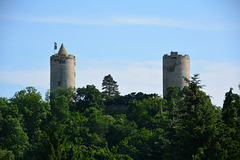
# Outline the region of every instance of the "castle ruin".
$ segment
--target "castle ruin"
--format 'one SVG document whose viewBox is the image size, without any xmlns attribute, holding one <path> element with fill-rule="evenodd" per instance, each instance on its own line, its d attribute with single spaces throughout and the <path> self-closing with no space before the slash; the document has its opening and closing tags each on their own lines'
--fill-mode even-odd
<svg viewBox="0 0 240 160">
<path fill-rule="evenodd" d="M 163 56 L 163 97 L 165 97 L 167 93 L 167 87 L 170 86 L 177 86 L 181 91 L 184 87 L 184 86 L 188 85 L 184 79 L 184 77 L 190 79 L 190 59 L 189 55 L 178 55 L 178 52 L 171 52 L 170 56 L 169 54 L 168 56 L 167 54 Z"/>
<path fill-rule="evenodd" d="M 63 44 L 62 44 L 60 48 L 58 53 L 51 56 L 50 59 L 50 91 L 54 90 L 59 87 L 66 88 L 70 88 L 75 89 L 75 79 L 76 75 L 75 70 L 75 56 L 71 55 L 68 54 Z M 163 97 L 165 97 L 167 93 L 167 87 L 170 86 L 177 86 L 181 91 L 184 87 L 184 86 L 188 85 L 186 81 L 185 83 L 184 77 L 190 79 L 190 59 L 189 55 L 179 55 L 178 52 L 171 52 L 170 56 L 166 54 L 163 57 Z"/>
<path fill-rule="evenodd" d="M 75 89 L 75 79 L 76 75 L 75 70 L 75 56 L 71 55 L 68 54 L 63 44 L 62 44 L 60 48 L 58 53 L 50 57 L 50 89 L 51 91 L 54 90 L 59 87 L 66 88 L 71 88 Z"/>
</svg>

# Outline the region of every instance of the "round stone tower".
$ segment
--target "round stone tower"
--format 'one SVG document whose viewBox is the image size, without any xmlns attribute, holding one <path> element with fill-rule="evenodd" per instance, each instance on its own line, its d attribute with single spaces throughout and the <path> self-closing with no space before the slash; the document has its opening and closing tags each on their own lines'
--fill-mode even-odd
<svg viewBox="0 0 240 160">
<path fill-rule="evenodd" d="M 75 56 L 71 55 L 68 54 L 63 44 L 62 44 L 59 50 L 58 54 L 52 55 L 50 58 L 50 90 L 54 90 L 59 87 L 66 88 L 71 88 L 75 89 L 75 76 L 76 78 L 75 69 Z"/>
<path fill-rule="evenodd" d="M 170 86 L 176 86 L 180 88 L 181 90 L 185 87 L 184 86 L 188 85 L 185 81 L 183 77 L 190 79 L 190 59 L 189 55 L 178 55 L 178 52 L 171 52 L 171 55 L 167 55 L 167 54 L 163 56 L 163 97 L 165 97 L 167 93 L 167 87 Z"/>
</svg>

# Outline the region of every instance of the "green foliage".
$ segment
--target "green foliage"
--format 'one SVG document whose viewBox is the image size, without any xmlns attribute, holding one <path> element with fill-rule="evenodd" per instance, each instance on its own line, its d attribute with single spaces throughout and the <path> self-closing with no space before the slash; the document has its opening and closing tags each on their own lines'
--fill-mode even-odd
<svg viewBox="0 0 240 160">
<path fill-rule="evenodd" d="M 144 99 L 146 99 L 160 97 L 156 94 L 146 94 L 141 92 L 135 93 L 137 92 L 133 92 L 127 95 L 123 96 L 118 95 L 112 98 L 113 99 L 108 99 L 106 102 L 107 105 L 128 105 L 131 101 L 135 100 L 140 101 Z"/>
<path fill-rule="evenodd" d="M 205 93 L 200 90 L 202 87 L 198 79 L 198 75 L 194 75 L 191 80 L 188 81 L 190 87 L 185 87 L 182 92 L 182 96 L 180 100 L 178 95 L 178 93 L 169 97 L 171 98 L 176 98 L 177 104 L 175 108 L 175 112 L 171 118 L 171 127 L 169 130 L 170 132 L 167 138 L 169 139 L 170 143 L 167 150 L 166 154 L 166 158 L 171 159 L 192 159 L 192 156 L 198 153 L 204 153 L 205 157 L 209 157 L 211 153 L 209 152 L 214 144 L 213 140 L 217 135 L 217 129 L 216 125 L 218 120 L 216 115 L 215 108 L 211 103 L 210 98 Z M 203 157 L 203 155 L 198 155 L 195 157 Z M 173 103 L 169 103 L 171 107 Z M 170 111 L 172 113 L 172 107 Z"/>
<path fill-rule="evenodd" d="M 62 95 L 58 97 L 57 98 L 52 100 L 51 103 L 51 116 L 57 118 L 58 120 L 63 122 L 64 123 L 69 120 L 70 114 L 69 107 L 68 98 L 66 96 Z"/>
<path fill-rule="evenodd" d="M 12 154 L 13 153 L 14 154 L 16 158 L 22 158 L 29 145 L 27 133 L 24 132 L 23 124 L 22 126 L 21 123 L 23 120 L 23 116 L 20 114 L 18 109 L 16 105 L 9 103 L 6 99 L 0 98 L 0 147 L 5 151 L 1 151 L 4 152 L 11 157 L 13 157 Z M 11 153 L 6 151 L 6 150 L 11 151 L 13 152 Z"/>
<path fill-rule="evenodd" d="M 235 94 L 232 93 L 232 89 L 231 87 L 230 91 L 225 94 L 225 98 L 222 110 L 222 122 L 219 122 L 220 134 L 219 133 L 220 139 L 220 140 L 219 144 L 222 152 L 221 156 L 225 158 L 226 159 L 240 159 L 240 150 L 239 152 L 240 144 L 240 127 L 238 123 L 239 123 L 239 114 L 237 114 L 237 110 L 239 109 L 240 102 L 239 104 L 239 95 Z"/>
<path fill-rule="evenodd" d="M 137 128 L 137 127 L 136 123 L 127 119 L 126 118 L 126 114 L 118 114 L 120 115 L 116 115 L 113 125 L 110 125 L 109 127 L 109 131 L 106 136 L 107 137 L 108 145 L 112 147 L 120 143 L 120 141 L 124 140 L 125 137 L 129 136 L 131 132 Z"/>
<path fill-rule="evenodd" d="M 77 96 L 75 92 L 74 93 L 74 89 L 70 88 L 64 89 L 60 87 L 58 87 L 58 88 L 50 92 L 47 92 L 46 94 L 46 98 L 45 96 L 46 101 L 50 102 L 50 104 L 51 106 L 53 101 L 54 103 L 54 100 L 61 96 L 66 97 L 68 102 L 69 109 L 72 110 L 76 108 L 76 104 L 75 102 L 77 98 Z"/>
<path fill-rule="evenodd" d="M 77 110 L 81 111 L 82 112 L 87 108 L 94 107 L 99 109 L 103 109 L 104 107 L 104 101 L 103 94 L 93 85 L 87 85 L 86 87 L 80 88 L 77 89 Z"/>
<path fill-rule="evenodd" d="M 41 140 L 38 145 L 37 155 L 36 159 L 67 159 L 67 156 L 68 158 L 67 152 L 70 148 L 67 143 L 67 136 L 64 132 L 66 128 L 66 125 L 58 123 L 56 120 L 52 120 L 48 125 L 48 127 L 44 130 L 42 135 L 41 136 Z"/>
<path fill-rule="evenodd" d="M 159 117 L 159 114 L 162 114 L 164 106 L 164 105 L 166 102 L 164 99 L 155 97 L 157 98 L 151 99 L 153 98 L 145 99 L 141 100 L 143 101 L 139 101 L 135 100 L 130 102 L 127 114 L 128 119 L 136 122 L 138 126 L 138 127 L 142 128 L 143 127 L 152 128 L 150 129 L 156 128 L 155 124 L 153 122 L 156 117 Z"/>
<path fill-rule="evenodd" d="M 35 131 L 39 130 L 43 121 L 47 119 L 47 116 L 50 112 L 50 107 L 49 103 L 43 101 L 41 95 L 35 88 L 31 87 L 27 87 L 26 89 L 16 93 L 15 94 L 13 98 L 11 98 L 11 104 L 16 105 L 18 109 L 18 114 L 21 114 L 23 117 L 23 125 L 22 127 L 27 130 L 27 134 L 29 138 L 33 138 Z"/>
<path fill-rule="evenodd" d="M 181 91 L 180 90 L 177 86 L 170 86 L 168 87 L 167 88 L 167 94 L 165 98 L 167 101 L 166 105 L 167 105 L 169 112 L 171 113 L 175 112 L 173 111 L 176 110 L 177 106 L 177 104 L 178 106 L 180 102 L 182 97 L 183 96 Z"/>
<path fill-rule="evenodd" d="M 89 129 L 88 135 L 86 139 L 86 144 L 93 144 L 99 146 L 105 146 L 106 144 L 105 136 L 108 131 L 109 126 L 113 124 L 114 120 L 114 118 L 109 115 L 103 115 L 101 110 L 97 110 L 96 108 L 92 107 L 90 108 L 85 110 L 84 115 L 89 118 L 88 119 L 87 125 Z"/>
<path fill-rule="evenodd" d="M 237 127 L 237 109 L 238 109 L 240 104 L 238 103 L 240 102 L 235 100 L 236 97 L 237 96 L 232 93 L 232 87 L 229 92 L 226 93 L 224 102 L 222 111 L 223 115 L 223 120 L 225 124 L 231 128 L 233 128 Z"/>
<path fill-rule="evenodd" d="M 14 160 L 14 153 L 13 155 L 12 151 L 9 151 L 5 149 L 5 150 L 0 149 L 0 160 Z"/>
<path fill-rule="evenodd" d="M 106 146 L 107 147 L 101 147 L 93 146 L 87 147 L 83 145 L 79 145 L 81 146 L 74 146 L 73 149 L 73 155 L 72 159 L 84 159 L 99 160 L 104 159 L 109 160 L 107 159 L 114 160 L 132 160 L 132 158 L 130 156 L 116 153 L 114 151 L 108 150 L 110 149 Z"/>
<path fill-rule="evenodd" d="M 106 76 L 105 76 L 102 83 L 102 89 L 106 99 L 112 99 L 114 97 L 119 95 L 120 94 L 118 90 L 118 86 L 116 80 L 115 82 L 110 74 Z"/>
<path fill-rule="evenodd" d="M 47 94 L 45 102 L 38 91 L 33 87 L 29 87 L 16 93 L 11 99 L 0 98 L 0 159 L 48 159 L 52 160 L 63 159 L 90 159 L 97 160 L 102 159 L 111 160 L 133 159 L 140 160 L 144 159 L 169 160 L 183 160 L 220 159 L 224 160 L 233 159 L 240 159 L 240 154 L 239 150 L 240 146 L 240 96 L 232 92 L 232 88 L 227 94 L 222 108 L 218 108 L 211 103 L 210 98 L 206 93 L 201 90 L 202 86 L 197 74 L 190 79 L 186 81 L 190 84 L 180 91 L 178 87 L 172 86 L 167 88 L 168 91 L 165 100 L 156 94 L 133 93 L 123 96 L 116 94 L 108 98 L 93 85 L 88 85 L 82 88 L 78 88 L 75 93 L 73 89 L 64 89 L 60 88 Z M 115 110 L 116 106 L 123 106 L 127 108 L 124 112 L 119 109 Z"/>
</svg>

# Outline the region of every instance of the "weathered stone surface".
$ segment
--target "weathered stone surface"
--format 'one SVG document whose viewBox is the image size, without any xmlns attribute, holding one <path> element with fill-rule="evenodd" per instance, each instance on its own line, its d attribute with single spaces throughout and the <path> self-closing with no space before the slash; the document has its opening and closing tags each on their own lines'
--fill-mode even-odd
<svg viewBox="0 0 240 160">
<path fill-rule="evenodd" d="M 76 78 L 75 69 L 75 56 L 71 55 L 68 55 L 68 54 L 63 44 L 62 44 L 58 54 L 52 55 L 50 58 L 50 89 L 53 90 L 57 88 L 57 87 L 68 88 L 75 88 L 75 76 Z"/>
<path fill-rule="evenodd" d="M 181 89 L 183 89 L 184 86 L 188 85 L 185 81 L 183 77 L 190 79 L 190 59 L 189 55 L 178 55 L 178 52 L 171 52 L 171 55 L 167 55 L 167 54 L 163 56 L 163 96 L 165 97 L 167 93 L 167 92 L 166 88 L 169 86 L 176 86 L 180 88 Z"/>
</svg>

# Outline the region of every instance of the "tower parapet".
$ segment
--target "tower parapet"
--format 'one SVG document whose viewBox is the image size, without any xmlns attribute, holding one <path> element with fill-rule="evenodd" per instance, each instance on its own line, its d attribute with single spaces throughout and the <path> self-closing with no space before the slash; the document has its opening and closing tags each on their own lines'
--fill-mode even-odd
<svg viewBox="0 0 240 160">
<path fill-rule="evenodd" d="M 188 85 L 185 81 L 183 77 L 190 79 L 190 59 L 189 55 L 179 55 L 178 52 L 171 52 L 171 54 L 169 55 L 165 54 L 163 57 L 163 96 L 165 97 L 167 93 L 167 87 L 170 86 L 176 86 L 180 88 L 181 90 L 185 87 L 184 86 Z"/>
<path fill-rule="evenodd" d="M 76 78 L 75 69 L 75 56 L 71 55 L 68 54 L 63 44 L 62 44 L 60 48 L 58 53 L 50 57 L 50 90 L 54 90 L 59 87 L 66 88 L 75 88 L 75 76 Z"/>
</svg>

